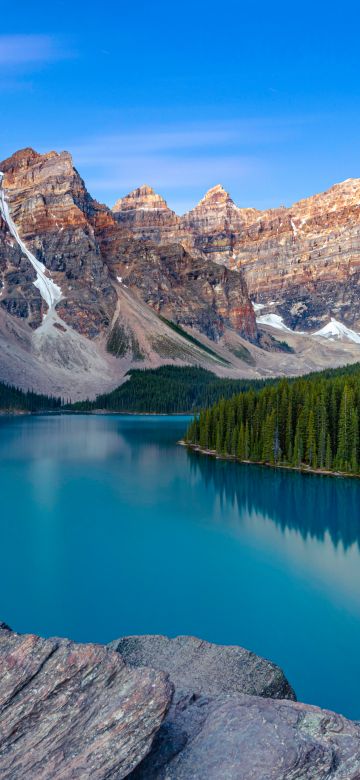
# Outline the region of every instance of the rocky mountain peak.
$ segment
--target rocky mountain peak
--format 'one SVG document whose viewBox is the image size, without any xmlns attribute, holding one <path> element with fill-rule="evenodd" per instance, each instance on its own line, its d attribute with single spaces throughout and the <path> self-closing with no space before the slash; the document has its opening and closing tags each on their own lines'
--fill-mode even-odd
<svg viewBox="0 0 360 780">
<path fill-rule="evenodd" d="M 134 210 L 157 210 L 168 211 L 172 213 L 163 197 L 155 192 L 152 187 L 146 184 L 143 184 L 122 198 L 117 200 L 112 210 L 115 214 L 120 212 Z"/>
<path fill-rule="evenodd" d="M 61 291 L 61 298 L 57 305 L 57 315 L 68 325 L 84 335 L 94 337 L 110 324 L 116 302 L 116 293 L 109 284 L 108 273 L 101 256 L 91 221 L 98 211 L 103 214 L 87 191 L 84 183 L 73 166 L 71 155 L 65 151 L 57 154 L 54 150 L 42 155 L 31 149 L 23 149 L 0 164 L 0 168 L 5 174 L 3 185 L 6 204 L 20 240 L 24 243 L 35 261 L 42 264 L 47 275 Z M 39 328 L 47 312 L 47 308 L 39 291 L 37 278 L 33 271 L 28 255 L 22 251 L 6 260 L 2 282 L 1 306 L 3 310 L 28 323 L 33 330 Z M 0 225 L 0 244 L 9 243 L 9 223 Z M 110 215 L 111 223 L 116 223 Z"/>
<path fill-rule="evenodd" d="M 18 187 L 20 183 L 23 188 L 40 186 L 40 182 L 46 179 L 52 178 L 75 177 L 79 178 L 77 173 L 74 168 L 71 154 L 67 151 L 63 151 L 59 153 L 52 151 L 44 154 L 40 154 L 31 148 L 26 148 L 16 152 L 11 156 L 0 163 L 0 170 L 5 173 L 5 187 L 11 190 L 14 186 Z"/>
<path fill-rule="evenodd" d="M 29 147 L 19 150 L 9 157 L 4 160 L 0 164 L 0 170 L 4 172 L 5 174 L 10 173 L 16 170 L 26 169 L 37 159 L 41 157 L 34 149 Z"/>
<path fill-rule="evenodd" d="M 221 233 L 228 230 L 232 231 L 237 227 L 241 219 L 241 211 L 236 205 L 228 193 L 221 184 L 217 185 L 209 189 L 197 205 L 182 218 L 182 224 L 185 231 L 194 231 L 198 234 Z"/>
<path fill-rule="evenodd" d="M 26 161 L 40 157 L 40 154 L 36 152 L 33 148 L 27 147 L 17 151 L 12 155 L 4 160 L 1 164 L 5 166 L 7 164 L 16 162 L 21 163 L 22 161 Z"/>
<path fill-rule="evenodd" d="M 213 187 L 209 189 L 199 203 L 198 206 L 219 206 L 230 204 L 235 206 L 234 202 L 228 193 L 221 184 L 218 184 Z"/>
</svg>

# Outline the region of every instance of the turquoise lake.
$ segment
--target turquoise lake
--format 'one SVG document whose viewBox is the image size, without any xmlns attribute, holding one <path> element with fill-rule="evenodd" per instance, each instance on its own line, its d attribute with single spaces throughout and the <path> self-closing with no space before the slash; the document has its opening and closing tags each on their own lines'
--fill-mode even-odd
<svg viewBox="0 0 360 780">
<path fill-rule="evenodd" d="M 300 700 L 326 707 L 360 720 L 360 481 L 313 476 L 219 461 L 187 451 L 177 444 L 187 425 L 187 417 L 55 416 L 0 418 L 0 484 L 1 516 L 0 618 L 17 631 L 66 636 L 79 641 L 107 642 L 122 635 L 140 633 L 191 634 L 222 644 L 240 644 L 278 663 L 285 671 Z"/>
</svg>

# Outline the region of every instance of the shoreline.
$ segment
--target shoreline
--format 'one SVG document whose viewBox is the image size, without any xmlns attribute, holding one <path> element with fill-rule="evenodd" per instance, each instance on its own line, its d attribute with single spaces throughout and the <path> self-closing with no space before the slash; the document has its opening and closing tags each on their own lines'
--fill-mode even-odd
<svg viewBox="0 0 360 780">
<path fill-rule="evenodd" d="M 360 479 L 360 474 L 322 469 L 314 469 L 309 466 L 303 465 L 298 467 L 285 464 L 273 464 L 265 461 L 243 460 L 233 455 L 219 454 L 214 450 L 202 448 L 198 445 L 179 439 L 178 444 L 202 455 L 210 456 L 216 459 L 248 465 L 255 465 L 272 469 L 279 469 L 292 471 L 306 475 L 313 475 L 331 477 Z"/>
<path fill-rule="evenodd" d="M 69 415 L 104 415 L 133 416 L 151 416 L 172 417 L 176 416 L 183 417 L 193 417 L 193 412 L 158 412 L 126 411 L 104 410 L 100 409 L 96 410 L 70 410 L 64 409 L 42 410 L 33 411 L 27 410 L 0 410 L 0 416 L 7 416 L 28 415 L 35 416 L 58 415 L 64 414 Z"/>
</svg>

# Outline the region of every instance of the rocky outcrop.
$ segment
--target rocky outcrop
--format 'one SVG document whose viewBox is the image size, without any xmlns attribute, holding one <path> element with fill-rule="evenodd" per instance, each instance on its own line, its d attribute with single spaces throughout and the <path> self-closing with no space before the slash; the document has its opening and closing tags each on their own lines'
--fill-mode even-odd
<svg viewBox="0 0 360 780">
<path fill-rule="evenodd" d="M 248 696 L 243 694 L 212 697 L 180 697 L 176 695 L 167 720 L 157 736 L 151 753 L 131 775 L 132 780 L 216 780 L 223 778 L 230 780 L 358 780 L 360 773 L 360 726 L 334 713 L 291 701 Z"/>
<path fill-rule="evenodd" d="M 216 261 L 221 263 L 224 258 L 232 257 L 236 236 L 240 232 L 260 214 L 256 209 L 239 209 L 222 185 L 217 185 L 208 191 L 196 207 L 185 214 L 181 219 L 180 231 L 189 248 L 193 247 L 202 253 L 206 254 Z"/>
<path fill-rule="evenodd" d="M 293 206 L 264 212 L 236 238 L 233 258 L 228 258 L 229 266 L 244 269 L 250 292 L 258 301 L 266 303 L 274 300 L 273 310 L 282 315 L 287 325 L 298 330 L 319 330 L 332 317 L 358 330 L 360 326 L 360 179 L 349 180 L 333 187 L 329 191 L 301 201 Z"/>
<path fill-rule="evenodd" d="M 40 292 L 35 286 L 36 275 L 34 270 L 27 260 L 22 254 L 17 244 L 13 242 L 0 217 L 0 304 L 7 313 L 27 321 L 31 328 L 36 328 L 41 324 L 43 303 Z"/>
<path fill-rule="evenodd" d="M 294 693 L 281 670 L 273 664 L 239 647 L 224 647 L 211 644 L 192 637 L 169 638 L 161 636 L 125 637 L 112 644 L 129 664 L 138 667 L 145 663 L 167 672 L 176 687 L 172 705 L 149 754 L 131 775 L 132 780 L 217 780 L 221 777 L 228 780 L 357 780 L 360 772 L 360 726 L 336 714 L 293 701 Z"/>
<path fill-rule="evenodd" d="M 212 696 L 227 693 L 244 693 L 274 698 L 295 699 L 295 694 L 280 668 L 272 663 L 239 646 L 221 646 L 190 636 L 179 636 L 173 639 L 160 635 L 146 635 L 125 637 L 112 642 L 110 646 L 118 651 L 129 665 L 137 667 L 148 666 L 168 673 L 177 691 L 185 691 L 197 695 Z"/>
<path fill-rule="evenodd" d="M 132 778 L 136 780 L 299 780 L 358 780 L 360 773 L 360 725 L 333 713 L 294 701 L 294 692 L 277 666 L 239 647 L 216 646 L 192 637 L 169 638 L 161 636 L 128 637 L 112 642 L 110 648 L 92 644 L 78 644 L 62 639 L 42 639 L 38 636 L 14 634 L 5 623 L 0 623 L 0 776 L 6 780 L 89 780 Z"/>
<path fill-rule="evenodd" d="M 144 668 L 138 670 L 127 667 L 119 654 L 99 645 L 74 643 L 63 639 L 42 639 L 36 636 L 14 634 L 3 623 L 0 627 L 0 775 L 5 780 L 56 780 L 125 778 L 149 751 L 154 737 L 166 713 L 171 697 L 172 689 L 165 674 Z"/>
</svg>

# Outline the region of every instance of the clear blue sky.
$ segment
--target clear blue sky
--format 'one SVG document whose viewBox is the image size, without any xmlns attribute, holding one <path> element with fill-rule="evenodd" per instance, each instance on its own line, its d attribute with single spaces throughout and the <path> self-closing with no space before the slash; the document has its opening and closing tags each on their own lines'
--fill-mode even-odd
<svg viewBox="0 0 360 780">
<path fill-rule="evenodd" d="M 222 2 L 146 0 L 86 3 L 81 0 L 28 3 L 22 1 L 2 6 L 0 41 L 1 159 L 21 147 L 31 146 L 40 151 L 69 149 L 92 195 L 111 205 L 116 198 L 146 181 L 160 191 L 179 213 L 194 205 L 210 186 L 222 182 L 239 205 L 264 208 L 294 201 L 329 187 L 334 182 L 360 175 L 360 59 L 358 2 L 328 3 L 321 0 L 309 2 Z"/>
</svg>

